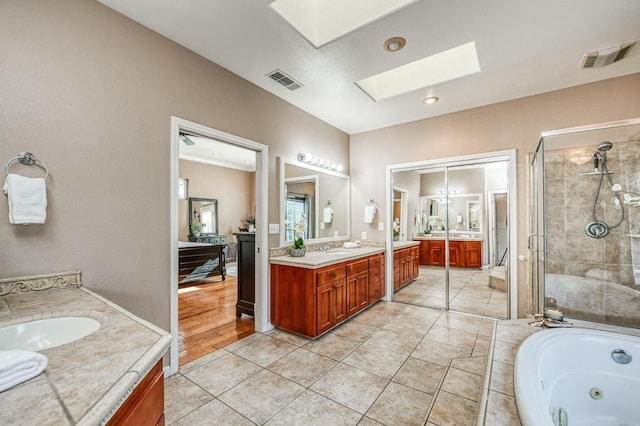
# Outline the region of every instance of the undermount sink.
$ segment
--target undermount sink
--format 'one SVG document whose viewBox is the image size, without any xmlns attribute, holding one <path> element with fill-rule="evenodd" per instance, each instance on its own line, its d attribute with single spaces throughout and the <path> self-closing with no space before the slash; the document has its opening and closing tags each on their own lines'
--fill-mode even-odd
<svg viewBox="0 0 640 426">
<path fill-rule="evenodd" d="M 87 336 L 99 329 L 101 325 L 96 319 L 85 317 L 56 317 L 19 323 L 0 328 L 0 350 L 21 350 L 38 351 L 58 346 L 69 343 Z"/>
</svg>

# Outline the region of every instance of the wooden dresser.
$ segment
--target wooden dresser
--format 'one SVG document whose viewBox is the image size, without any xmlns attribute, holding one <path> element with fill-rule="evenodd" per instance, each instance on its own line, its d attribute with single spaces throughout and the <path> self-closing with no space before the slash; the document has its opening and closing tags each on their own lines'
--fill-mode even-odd
<svg viewBox="0 0 640 426">
<path fill-rule="evenodd" d="M 249 315 L 254 316 L 255 295 L 255 233 L 235 233 L 237 240 L 237 267 L 238 271 L 237 282 L 237 292 L 236 315 L 239 318 L 243 313 Z"/>
</svg>

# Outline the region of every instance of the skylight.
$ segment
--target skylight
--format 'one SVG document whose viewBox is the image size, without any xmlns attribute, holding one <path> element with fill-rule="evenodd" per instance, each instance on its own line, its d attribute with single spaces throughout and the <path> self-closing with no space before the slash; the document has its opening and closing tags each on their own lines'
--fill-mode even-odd
<svg viewBox="0 0 640 426">
<path fill-rule="evenodd" d="M 480 72 L 480 68 L 475 43 L 471 42 L 381 73 L 356 82 L 357 85 L 375 101 L 384 99 L 440 83 Z"/>
<path fill-rule="evenodd" d="M 271 7 L 287 21 L 313 45 L 318 48 L 372 22 L 392 13 L 419 0 L 386 0 L 382 1 L 362 0 L 276 0 L 271 3 Z"/>
</svg>

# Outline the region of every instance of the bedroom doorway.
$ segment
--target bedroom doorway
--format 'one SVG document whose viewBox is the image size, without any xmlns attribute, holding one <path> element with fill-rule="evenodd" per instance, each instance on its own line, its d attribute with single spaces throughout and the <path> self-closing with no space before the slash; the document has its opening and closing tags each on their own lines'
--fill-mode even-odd
<svg viewBox="0 0 640 426">
<path fill-rule="evenodd" d="M 268 146 L 176 117 L 171 118 L 171 182 L 170 187 L 171 223 L 171 264 L 170 268 L 171 278 L 170 292 L 171 320 L 170 326 L 172 338 L 169 356 L 170 360 L 170 370 L 168 375 L 178 372 L 180 361 L 179 349 L 181 337 L 179 323 L 179 299 L 182 294 L 184 304 L 189 298 L 189 291 L 184 289 L 179 296 L 180 287 L 178 281 L 179 272 L 178 257 L 178 243 L 190 229 L 185 231 L 184 218 L 180 218 L 178 194 L 178 181 L 180 172 L 179 144 L 184 143 L 180 135 L 194 135 L 215 140 L 234 147 L 238 147 L 251 152 L 255 159 L 255 170 L 253 179 L 256 233 L 255 234 L 255 311 L 253 331 L 267 331 L 270 327 L 268 319 L 268 285 L 263 282 L 267 279 L 267 258 L 268 250 L 262 250 L 263 245 L 267 245 L 267 227 L 262 224 L 267 224 L 268 176 Z M 230 284 L 223 283 L 227 280 L 235 280 L 235 277 L 226 277 L 224 282 L 218 274 L 205 284 L 212 295 L 218 290 L 229 290 Z M 252 216 L 251 212 L 228 212 L 222 204 L 219 211 L 221 215 L 228 214 Z M 228 235 L 237 232 L 238 224 L 234 224 L 235 229 L 221 229 L 219 233 Z M 226 301 L 223 305 L 232 304 L 235 308 L 235 301 Z M 217 300 L 218 296 L 210 296 Z"/>
</svg>

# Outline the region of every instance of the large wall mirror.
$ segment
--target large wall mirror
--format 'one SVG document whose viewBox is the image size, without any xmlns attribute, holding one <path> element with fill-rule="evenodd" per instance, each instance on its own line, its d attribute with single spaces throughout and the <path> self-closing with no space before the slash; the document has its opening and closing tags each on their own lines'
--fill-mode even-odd
<svg viewBox="0 0 640 426">
<path fill-rule="evenodd" d="M 189 198 L 189 229 L 193 234 L 194 224 L 200 224 L 201 229 L 199 231 L 201 235 L 218 235 L 218 199 L 198 198 Z"/>
<path fill-rule="evenodd" d="M 426 228 L 435 233 L 446 231 L 446 224 L 448 218 L 449 229 L 450 233 L 464 233 L 483 234 L 482 221 L 482 194 L 449 194 L 448 196 L 442 195 L 433 195 L 421 197 L 421 208 L 422 222 Z"/>
<path fill-rule="evenodd" d="M 278 157 L 280 173 L 280 204 L 281 208 L 280 221 L 280 246 L 286 245 L 296 237 L 301 236 L 307 241 L 320 241 L 338 238 L 350 238 L 349 226 L 350 222 L 350 180 L 349 176 L 305 164 L 295 160 L 285 160 Z"/>
</svg>

